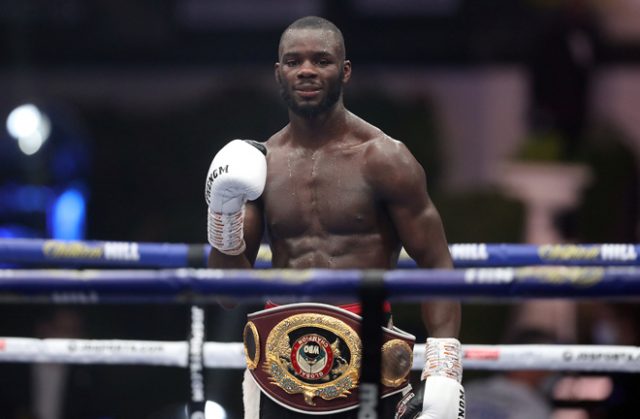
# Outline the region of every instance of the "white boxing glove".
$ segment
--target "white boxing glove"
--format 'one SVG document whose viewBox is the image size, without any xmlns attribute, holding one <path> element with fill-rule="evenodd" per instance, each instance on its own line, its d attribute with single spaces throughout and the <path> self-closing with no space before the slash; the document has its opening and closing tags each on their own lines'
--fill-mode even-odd
<svg viewBox="0 0 640 419">
<path fill-rule="evenodd" d="M 465 419 L 465 407 L 464 390 L 461 384 L 462 376 L 462 352 L 460 342 L 454 338 L 428 338 L 427 340 L 425 356 L 426 360 L 424 369 L 422 373 L 422 379 L 426 379 L 424 389 L 422 412 L 417 419 Z"/>
<path fill-rule="evenodd" d="M 236 139 L 225 145 L 214 157 L 207 175 L 205 191 L 205 199 L 208 205 L 208 240 L 210 244 L 221 252 L 230 255 L 237 255 L 243 253 L 245 249 L 245 245 L 243 233 L 244 211 L 244 205 L 247 200 L 255 200 L 262 194 L 266 181 L 266 147 L 256 141 Z"/>
</svg>

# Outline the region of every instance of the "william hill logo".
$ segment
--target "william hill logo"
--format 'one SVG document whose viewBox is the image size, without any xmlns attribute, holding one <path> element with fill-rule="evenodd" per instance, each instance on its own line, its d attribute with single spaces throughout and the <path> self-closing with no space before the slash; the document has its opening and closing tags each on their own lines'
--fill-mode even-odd
<svg viewBox="0 0 640 419">
<path fill-rule="evenodd" d="M 43 246 L 43 253 L 46 258 L 53 259 L 77 259 L 96 260 L 100 259 L 113 260 L 136 261 L 140 260 L 139 247 L 137 243 L 117 242 L 108 242 L 98 245 L 91 245 L 81 242 L 46 241 Z"/>
<path fill-rule="evenodd" d="M 538 253 L 540 258 L 544 260 L 572 261 L 573 260 L 593 260 L 622 261 L 630 261 L 637 260 L 637 253 L 634 245 L 628 244 L 604 244 L 596 246 L 570 245 L 548 245 L 540 247 Z"/>
<path fill-rule="evenodd" d="M 601 256 L 603 260 L 631 261 L 637 260 L 637 255 L 636 250 L 634 245 L 628 244 L 605 244 L 600 246 L 601 250 Z"/>
<path fill-rule="evenodd" d="M 102 247 L 93 247 L 80 242 L 70 242 L 46 241 L 43 246 L 43 253 L 45 257 L 53 259 L 101 259 L 104 253 Z"/>
</svg>

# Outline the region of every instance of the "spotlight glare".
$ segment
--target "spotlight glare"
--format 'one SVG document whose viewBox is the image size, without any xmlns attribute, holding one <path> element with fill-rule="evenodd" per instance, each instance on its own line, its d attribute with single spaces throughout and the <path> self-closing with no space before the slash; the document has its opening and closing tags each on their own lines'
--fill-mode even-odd
<svg viewBox="0 0 640 419">
<path fill-rule="evenodd" d="M 224 408 L 218 403 L 214 401 L 208 400 L 205 405 L 205 419 L 227 419 L 227 414 Z"/>
<path fill-rule="evenodd" d="M 9 133 L 16 139 L 32 135 L 37 130 L 41 116 L 39 109 L 34 104 L 26 104 L 18 107 L 11 111 L 6 122 L 6 126 Z"/>
<path fill-rule="evenodd" d="M 32 155 L 36 153 L 40 149 L 43 144 L 42 138 L 38 135 L 35 135 L 27 137 L 18 137 L 18 145 L 21 151 L 26 155 Z"/>
<path fill-rule="evenodd" d="M 43 113 L 33 104 L 25 104 L 14 109 L 9 115 L 6 122 L 6 128 L 9 133 L 18 143 L 19 148 L 24 154 L 29 155 L 35 154 L 42 146 L 49 136 L 51 131 L 51 125 L 47 116 Z"/>
</svg>

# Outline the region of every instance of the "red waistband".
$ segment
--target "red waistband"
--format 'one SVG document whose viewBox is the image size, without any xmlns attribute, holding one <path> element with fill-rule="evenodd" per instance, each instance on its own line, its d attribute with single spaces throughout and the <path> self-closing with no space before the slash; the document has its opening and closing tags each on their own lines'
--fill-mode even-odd
<svg viewBox="0 0 640 419">
<path fill-rule="evenodd" d="M 362 311 L 361 304 L 359 303 L 353 303 L 349 304 L 339 305 L 338 307 L 358 315 L 360 315 Z M 384 313 L 391 313 L 391 306 L 389 302 L 385 300 L 383 307 Z M 273 308 L 279 306 L 271 301 L 267 301 L 265 304 L 265 309 Z"/>
</svg>

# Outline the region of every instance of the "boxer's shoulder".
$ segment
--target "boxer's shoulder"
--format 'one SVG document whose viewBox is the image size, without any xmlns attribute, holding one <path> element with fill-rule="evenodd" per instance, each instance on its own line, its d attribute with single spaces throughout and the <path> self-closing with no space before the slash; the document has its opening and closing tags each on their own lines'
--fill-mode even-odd
<svg viewBox="0 0 640 419">
<path fill-rule="evenodd" d="M 415 159 L 407 147 L 402 142 L 398 141 L 383 133 L 366 141 L 363 158 L 366 162 L 366 166 L 372 174 L 378 174 L 381 172 L 391 171 L 396 172 L 407 169 L 415 163 Z"/>
<path fill-rule="evenodd" d="M 362 173 L 372 189 L 378 195 L 383 198 L 400 197 L 405 198 L 409 191 L 415 191 L 415 187 L 421 187 L 424 177 L 424 170 L 406 146 L 401 142 L 384 134 L 368 141 L 363 157 Z"/>
<path fill-rule="evenodd" d="M 288 131 L 288 125 L 273 134 L 263 143 L 269 150 L 274 149 L 280 147 L 284 145 L 288 136 L 289 136 Z"/>
<path fill-rule="evenodd" d="M 385 155 L 395 155 L 402 148 L 406 149 L 402 143 L 394 139 L 382 130 L 374 125 L 353 114 L 350 114 L 349 123 L 349 137 L 355 142 L 360 145 L 364 153 L 364 158 L 384 158 Z"/>
</svg>

